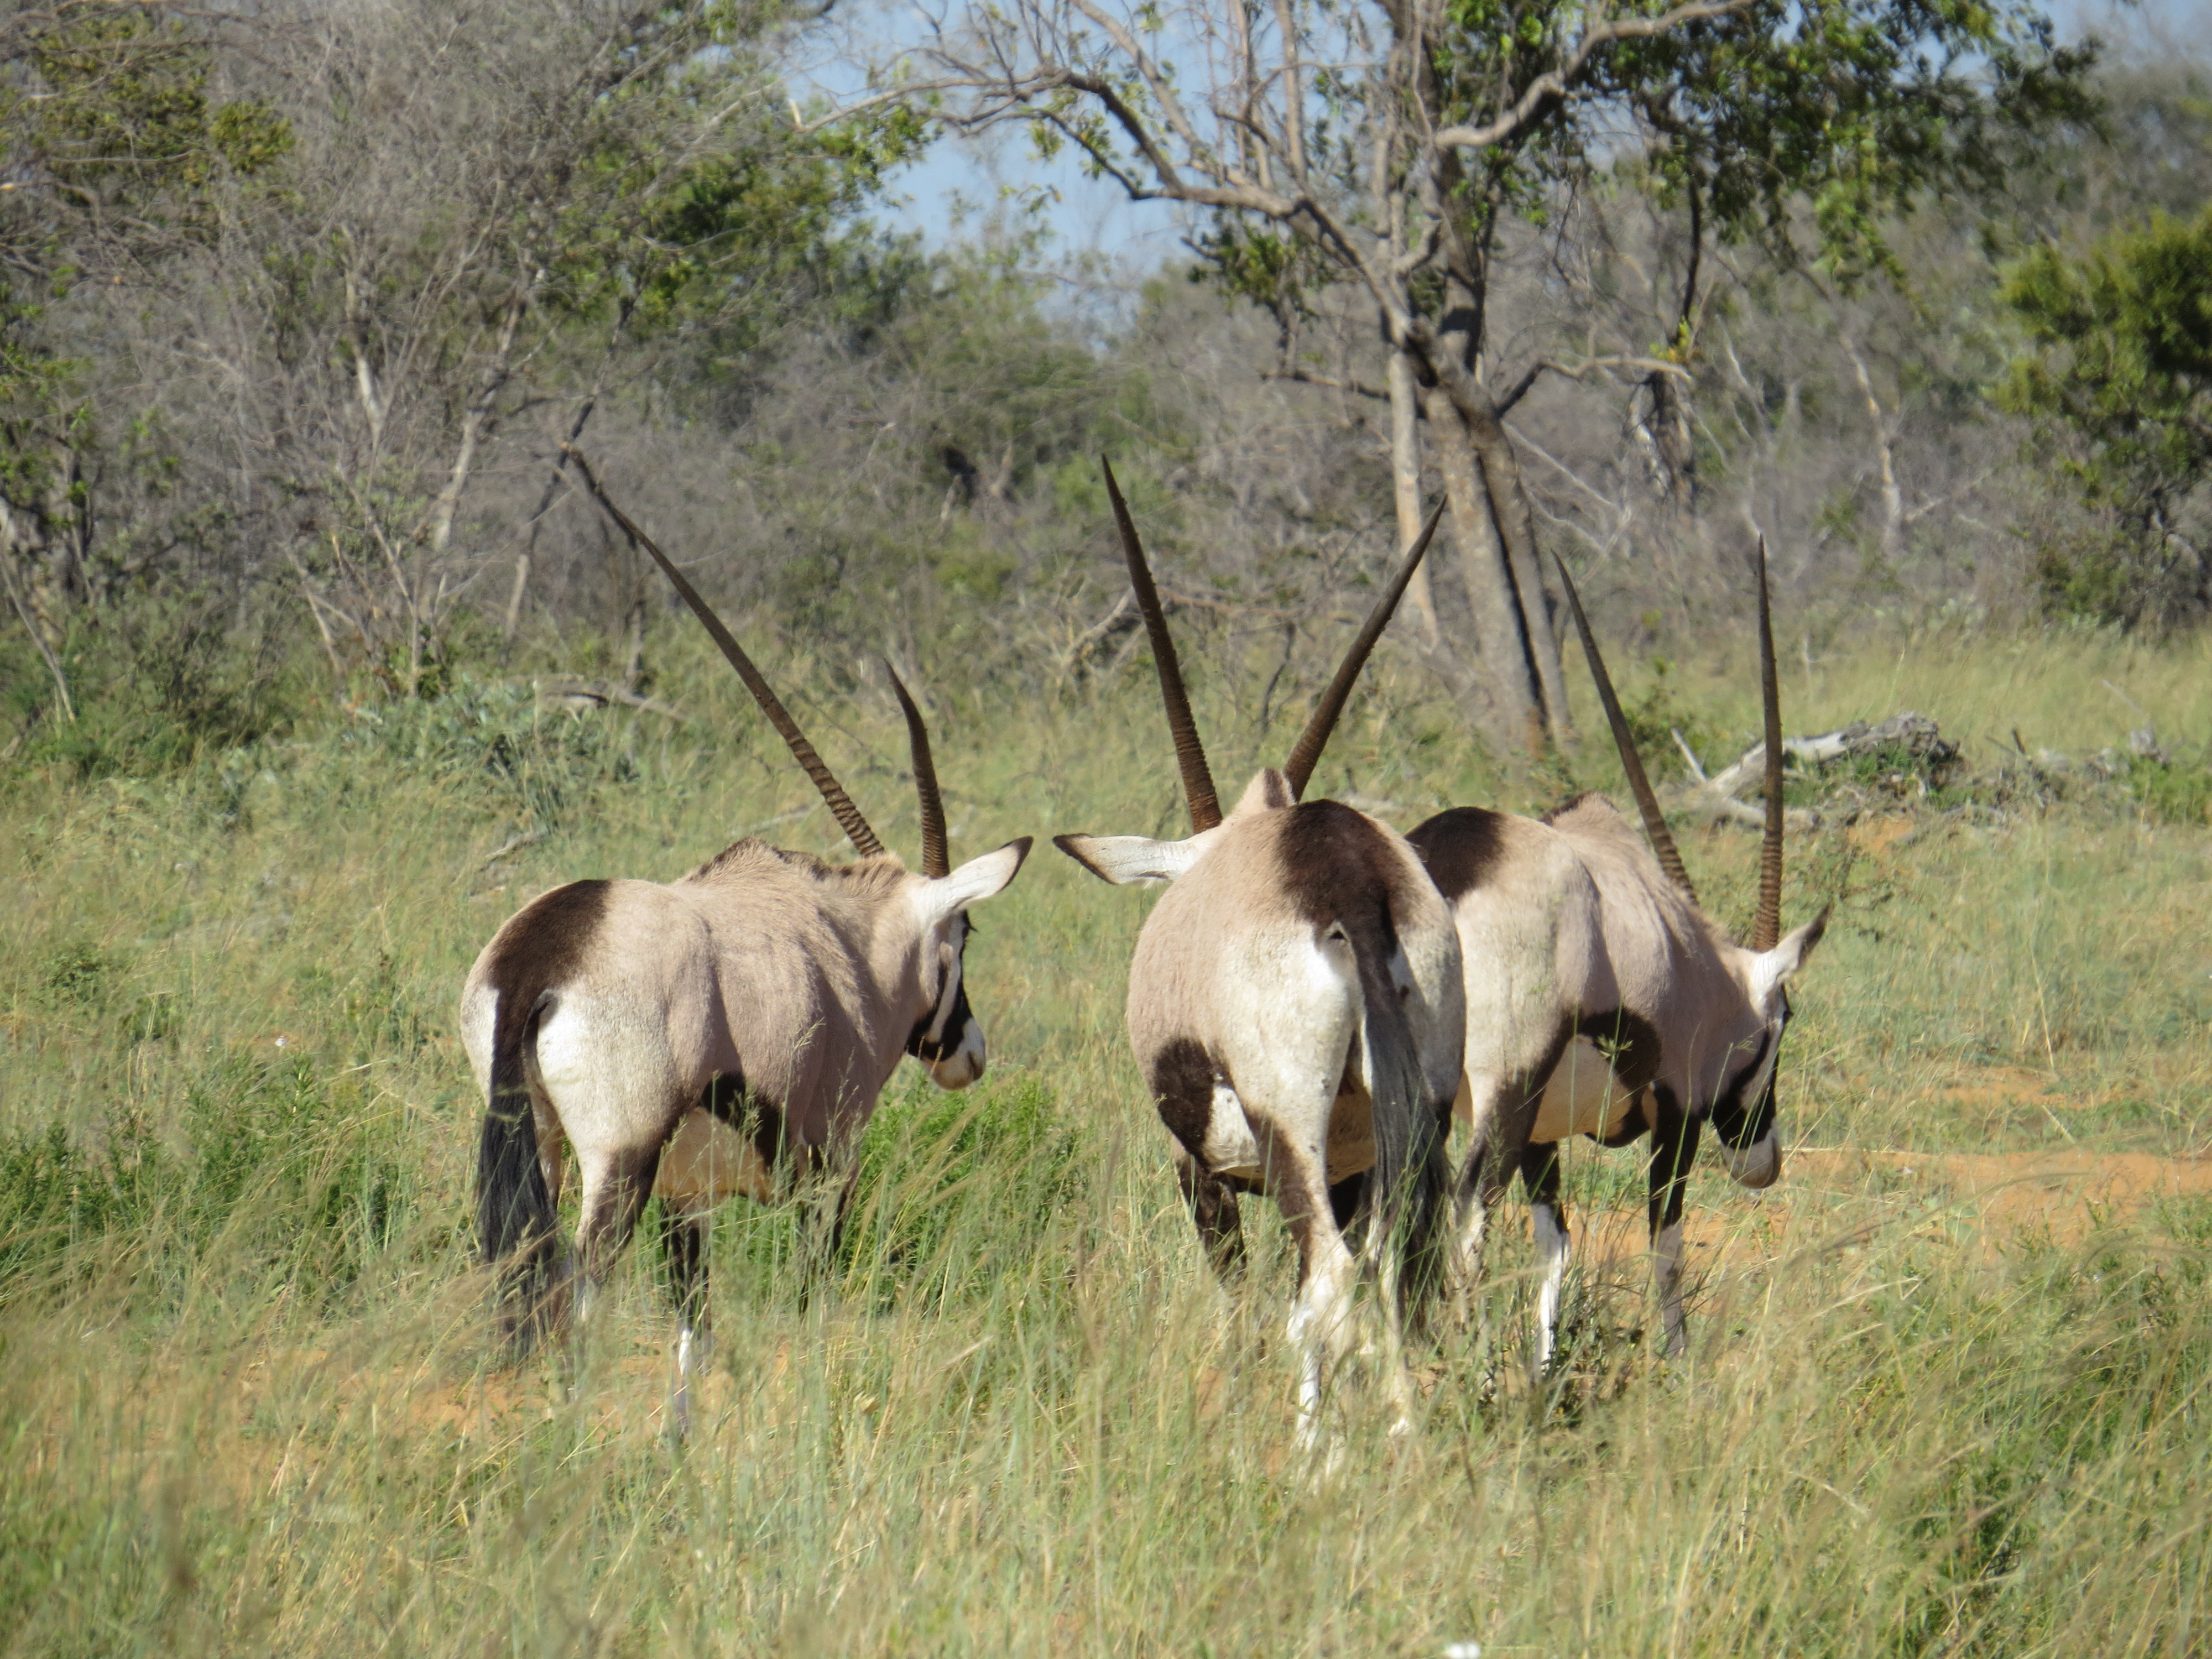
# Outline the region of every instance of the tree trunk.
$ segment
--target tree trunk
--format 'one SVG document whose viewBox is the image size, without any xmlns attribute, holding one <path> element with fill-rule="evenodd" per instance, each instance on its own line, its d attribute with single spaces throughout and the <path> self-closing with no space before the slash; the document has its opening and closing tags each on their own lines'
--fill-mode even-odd
<svg viewBox="0 0 2212 1659">
<path fill-rule="evenodd" d="M 1389 386 L 1391 409 L 1392 471 L 1400 550 L 1409 550 L 1419 534 L 1423 521 L 1419 429 L 1419 392 L 1414 361 L 1409 353 L 1393 348 L 1389 356 Z M 1405 596 L 1425 651 L 1433 653 L 1441 648 L 1442 639 L 1427 562 L 1425 558 L 1409 582 Z"/>
<path fill-rule="evenodd" d="M 1571 739 L 1563 665 L 1543 580 L 1533 511 L 1517 455 L 1500 419 L 1479 416 L 1467 422 L 1469 437 L 1477 453 L 1523 628 L 1545 730 L 1554 744 L 1564 744 Z"/>
<path fill-rule="evenodd" d="M 1544 727 L 1522 619 L 1472 434 L 1455 403 L 1442 391 L 1430 393 L 1429 408 L 1434 450 L 1450 507 L 1455 540 L 1490 696 L 1491 715 L 1486 733 L 1501 756 L 1540 750 Z"/>
</svg>

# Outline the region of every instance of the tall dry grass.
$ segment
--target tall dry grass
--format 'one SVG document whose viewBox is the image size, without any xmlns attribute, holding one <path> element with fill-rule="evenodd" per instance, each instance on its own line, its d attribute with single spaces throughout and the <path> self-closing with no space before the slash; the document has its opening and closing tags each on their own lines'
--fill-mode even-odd
<svg viewBox="0 0 2212 1659">
<path fill-rule="evenodd" d="M 1542 1387 L 1528 1379 L 1526 1250 L 1507 1227 L 1482 1318 L 1423 1351 L 1424 1423 L 1394 1446 L 1356 1387 L 1341 1398 L 1347 1468 L 1320 1488 L 1289 1452 L 1292 1377 L 1278 1334 L 1294 1269 L 1281 1228 L 1259 1217 L 1250 1286 L 1227 1299 L 1205 1273 L 1120 1030 L 1124 966 L 1147 900 L 1100 886 L 1047 849 L 985 916 L 969 963 L 995 1070 L 959 1098 L 902 1075 L 873 1130 L 854 1250 L 827 1289 L 801 1297 L 788 1211 L 726 1212 L 715 1242 L 716 1351 L 687 1445 L 665 1434 L 667 1328 L 647 1228 L 580 1374 L 489 1367 L 466 1220 L 476 1112 L 451 1007 L 473 951 L 532 891 L 578 874 L 675 875 L 743 830 L 831 851 L 805 783 L 696 661 L 692 720 L 544 714 L 494 687 L 139 778 L 20 775 L 0 799 L 0 1639 L 16 1652 L 1434 1652 L 1468 1640 L 1493 1653 L 2191 1653 L 2207 1644 L 2212 1205 L 2153 1181 L 2039 1212 L 1932 1176 L 1971 1155 L 2187 1170 L 2212 1125 L 2207 829 L 2153 821 L 2118 796 L 2008 818 L 1928 813 L 1814 836 L 1792 852 L 1790 912 L 1840 907 L 1796 1002 L 1784 1106 L 1801 1155 L 1764 1200 L 1695 1178 L 1692 1354 L 1665 1366 L 1648 1352 L 1637 1172 L 1629 1155 L 1570 1149 L 1577 1257 L 1565 1367 Z M 2212 732 L 2203 651 L 1959 638 L 1819 661 L 1789 695 L 1794 730 L 1919 707 L 1954 730 L 2079 750 L 2122 741 L 2142 703 L 2173 741 Z M 938 726 L 957 851 L 1062 830 L 1171 831 L 1180 809 L 1151 690 L 1134 672 L 1109 686 L 942 708 Z M 1393 803 L 1401 827 L 1451 799 L 1526 805 L 1613 774 L 1596 742 L 1553 776 L 1501 781 L 1418 681 L 1386 674 L 1348 719 L 1316 785 Z M 816 738 L 889 842 L 915 841 L 893 711 L 866 698 L 811 708 Z M 1201 664 L 1200 698 L 1226 787 L 1291 735 L 1258 731 L 1255 679 Z M 1662 693 L 1719 739 L 1754 725 L 1741 663 L 1677 666 Z M 1753 842 L 1725 829 L 1689 836 L 1685 852 L 1721 915 L 1749 914 Z"/>
</svg>

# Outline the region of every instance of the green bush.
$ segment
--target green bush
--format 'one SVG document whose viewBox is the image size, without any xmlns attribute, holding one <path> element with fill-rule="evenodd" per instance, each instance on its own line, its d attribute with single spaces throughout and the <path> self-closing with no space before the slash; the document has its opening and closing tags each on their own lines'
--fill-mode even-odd
<svg viewBox="0 0 2212 1659">
<path fill-rule="evenodd" d="M 143 1100 L 119 1108 L 93 1136 L 74 1135 L 58 1121 L 34 1133 L 0 1137 L 0 1303 L 57 1272 L 93 1272 L 131 1246 L 140 1247 L 133 1273 L 167 1277 L 219 1255 L 226 1272 L 283 1267 L 298 1288 L 324 1297 L 349 1288 L 390 1241 L 410 1200 L 411 1185 L 388 1133 L 372 1121 L 356 1090 L 332 1086 L 304 1056 L 273 1061 L 235 1051 L 222 1055 L 186 1084 L 172 1144 Z"/>
<path fill-rule="evenodd" d="M 2202 825 L 2212 818 L 2212 765 L 2203 753 L 2194 759 L 2144 755 L 2130 756 L 2125 786 L 2149 817 L 2161 823 Z"/>
<path fill-rule="evenodd" d="M 845 1267 L 884 1291 L 915 1290 L 933 1302 L 949 1303 L 975 1293 L 990 1280 L 1001 1257 L 1026 1258 L 1072 1194 L 1078 1139 L 1043 1083 L 1031 1073 L 1005 1073 L 957 1094 L 939 1091 L 917 1071 L 881 1103 L 862 1144 L 859 1178 L 844 1236 Z"/>
</svg>

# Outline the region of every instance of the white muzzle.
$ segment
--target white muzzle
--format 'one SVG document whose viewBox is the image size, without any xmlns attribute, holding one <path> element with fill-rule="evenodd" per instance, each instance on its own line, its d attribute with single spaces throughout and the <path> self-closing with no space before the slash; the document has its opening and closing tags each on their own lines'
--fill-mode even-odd
<svg viewBox="0 0 2212 1659">
<path fill-rule="evenodd" d="M 948 1091 L 961 1091 L 978 1079 L 986 1070 L 986 1047 L 984 1036 L 978 1023 L 972 1017 L 964 1024 L 958 1048 L 928 1066 L 933 1081 L 940 1087 Z"/>
</svg>

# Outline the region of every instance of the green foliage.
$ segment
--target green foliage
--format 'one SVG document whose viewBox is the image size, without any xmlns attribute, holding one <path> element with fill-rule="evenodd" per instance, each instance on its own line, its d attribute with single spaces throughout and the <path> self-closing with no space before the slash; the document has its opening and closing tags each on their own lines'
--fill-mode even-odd
<svg viewBox="0 0 2212 1659">
<path fill-rule="evenodd" d="M 2001 296 L 2027 334 L 2034 350 L 2015 361 L 1996 394 L 2006 407 L 2036 419 L 2045 453 L 2054 445 L 2101 528 L 2041 549 L 2039 576 L 2046 605 L 2055 611 L 2155 627 L 2202 611 L 2212 601 L 2212 560 L 2206 555 L 2212 514 L 2207 513 L 2202 483 L 2212 465 L 2212 204 L 2185 221 L 2154 211 L 2147 225 L 2114 231 L 2077 255 L 2045 246 L 2007 271 Z"/>
<path fill-rule="evenodd" d="M 2202 750 L 2194 757 L 2130 754 L 2125 783 L 2147 815 L 2159 823 L 2201 826 L 2212 821 L 2212 755 Z"/>
<path fill-rule="evenodd" d="M 374 1120 L 357 1088 L 324 1079 L 306 1057 L 270 1060 L 231 1050 L 200 1067 L 186 1084 L 173 1134 L 163 1132 L 148 1101 L 133 1098 L 111 1113 L 91 1139 L 74 1135 L 57 1119 L 39 1130 L 0 1134 L 0 1305 L 51 1284 L 56 1272 L 94 1274 L 119 1251 L 143 1252 L 148 1279 L 177 1291 L 204 1254 L 220 1248 L 226 1274 L 282 1261 L 292 1282 L 319 1298 L 345 1291 L 392 1240 L 395 1226 L 411 1201 L 410 1181 L 388 1132 Z"/>
<path fill-rule="evenodd" d="M 944 1305 L 988 1289 L 994 1255 L 1010 1238 L 1025 1232 L 1041 1243 L 1077 1191 L 1079 1136 L 1045 1085 L 1034 1073 L 996 1073 L 960 1094 L 939 1091 L 918 1074 L 909 1075 L 881 1102 L 862 1145 L 859 1178 L 845 1237 L 847 1267 L 884 1291 L 902 1288 L 933 1305 Z"/>
<path fill-rule="evenodd" d="M 503 811 L 527 824 L 546 829 L 569 820 L 587 808 L 598 788 L 631 781 L 638 775 L 621 726 L 591 714 L 540 708 L 530 685 L 478 679 L 462 673 L 443 696 L 362 709 L 337 739 L 342 750 L 374 757 L 421 778 L 444 783 L 484 810 Z"/>
<path fill-rule="evenodd" d="M 1688 776 L 1688 764 L 1674 738 L 1677 732 L 1709 769 L 1727 763 L 1719 756 L 1728 735 L 1681 701 L 1680 687 L 1671 677 L 1674 666 L 1665 657 L 1650 659 L 1655 680 L 1643 696 L 1623 705 L 1623 714 L 1649 775 L 1659 779 Z"/>
<path fill-rule="evenodd" d="M 285 654 L 293 643 L 281 629 L 234 631 L 220 602 L 148 600 L 108 615 L 106 628 L 77 634 L 64 650 L 70 673 L 82 687 L 75 722 L 46 721 L 46 689 L 28 672 L 9 681 L 21 699 L 4 709 L 31 739 L 21 747 L 18 764 L 26 767 L 61 766 L 83 780 L 119 775 L 143 776 L 183 769 L 206 753 L 238 748 L 281 733 L 313 700 L 298 668 Z"/>
<path fill-rule="evenodd" d="M 82 365 L 58 349 L 44 327 L 43 295 L 64 292 L 93 264 L 112 261 L 118 245 L 130 250 L 119 264 L 137 269 L 211 234 L 216 223 L 212 187 L 226 178 L 248 178 L 279 162 L 294 144 L 289 122 L 257 100 L 214 100 L 209 92 L 214 52 L 201 23 L 136 5 L 64 7 L 13 18 L 0 37 L 10 74 L 0 76 L 0 122 L 11 184 L 0 206 L 0 497 L 37 520 L 58 517 L 65 505 L 50 499 L 64 452 L 82 447 L 91 437 L 89 411 L 77 393 Z"/>
</svg>

